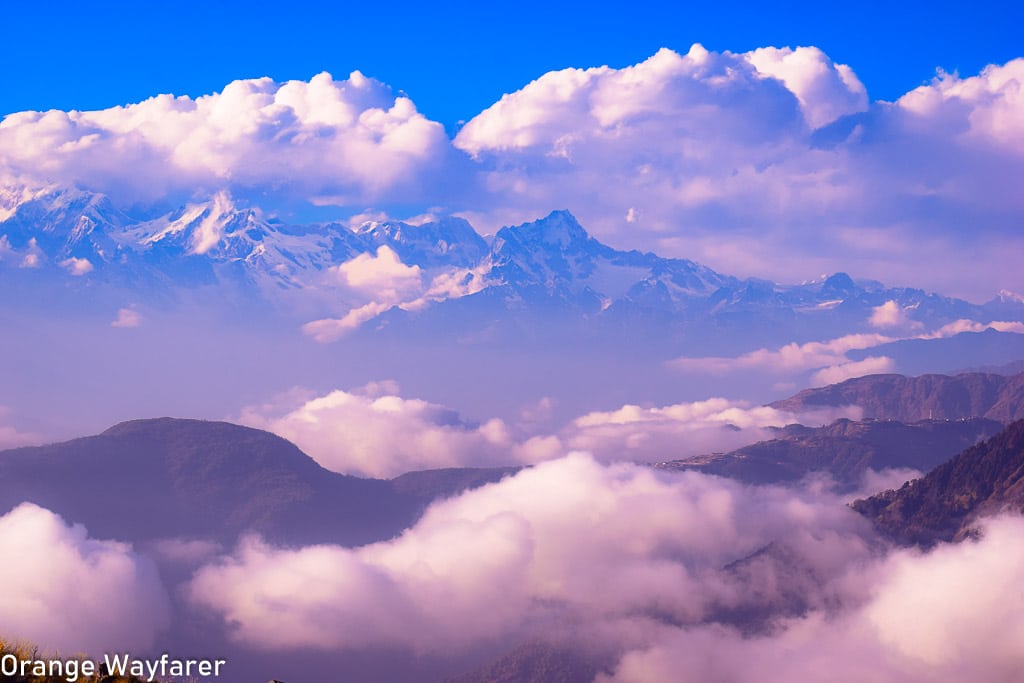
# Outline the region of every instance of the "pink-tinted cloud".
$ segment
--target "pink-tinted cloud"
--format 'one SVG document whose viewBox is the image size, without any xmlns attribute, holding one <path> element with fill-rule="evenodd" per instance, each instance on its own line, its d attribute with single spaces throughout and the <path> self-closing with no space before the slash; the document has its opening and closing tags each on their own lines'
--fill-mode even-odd
<svg viewBox="0 0 1024 683">
<path fill-rule="evenodd" d="M 261 649 L 397 647 L 423 652 L 460 652 L 477 645 L 572 629 L 618 645 L 661 632 L 665 619 L 698 622 L 715 606 L 763 599 L 768 584 L 753 575 L 740 582 L 721 573 L 721 567 L 774 541 L 784 542 L 824 577 L 832 576 L 854 558 L 867 556 L 864 521 L 834 499 L 773 488 L 749 488 L 730 481 L 693 473 L 667 475 L 632 465 L 601 466 L 588 456 L 577 454 L 532 468 L 500 482 L 433 505 L 413 528 L 394 540 L 354 549 L 326 546 L 284 550 L 253 540 L 198 572 L 190 587 L 191 600 L 222 615 L 235 639 Z M 807 588 L 811 602 L 826 601 L 827 581 Z"/>
<path fill-rule="evenodd" d="M 25 502 L 0 518 L 0 545 L 4 550 L 6 560 L 0 570 L 5 598 L 0 603 L 0 627 L 6 637 L 26 639 L 37 644 L 46 651 L 99 654 L 151 647 L 159 631 L 167 625 L 169 616 L 167 600 L 154 565 L 134 552 L 127 544 L 90 538 L 82 526 L 70 526 L 53 512 Z"/>
<path fill-rule="evenodd" d="M 872 566 L 850 567 L 852 577 L 856 572 L 861 586 L 852 589 L 843 610 L 832 614 L 815 610 L 804 617 L 781 623 L 777 631 L 768 636 L 744 637 L 730 629 L 710 627 L 678 629 L 623 657 L 612 675 L 597 678 L 601 683 L 661 680 L 756 680 L 768 683 L 825 679 L 842 683 L 869 680 L 881 683 L 922 680 L 950 683 L 966 680 L 1013 680 L 1020 671 L 1019 639 L 1024 633 L 1020 590 L 1015 589 L 1024 559 L 1024 524 L 1019 517 L 995 519 L 986 524 L 986 536 L 979 542 L 939 547 L 927 555 L 903 550 Z"/>
</svg>

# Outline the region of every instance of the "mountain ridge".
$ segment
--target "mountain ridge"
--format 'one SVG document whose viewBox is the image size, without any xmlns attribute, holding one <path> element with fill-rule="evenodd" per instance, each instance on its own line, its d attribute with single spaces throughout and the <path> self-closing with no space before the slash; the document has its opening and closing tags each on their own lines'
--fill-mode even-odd
<svg viewBox="0 0 1024 683">
<path fill-rule="evenodd" d="M 94 435 L 52 444 L 0 451 L 0 509 L 7 511 L 22 502 L 33 502 L 87 527 L 92 535 L 146 543 L 167 538 L 206 539 L 229 545 L 245 532 L 255 532 L 284 545 L 324 543 L 359 545 L 389 538 L 411 525 L 432 500 L 498 480 L 511 470 L 482 471 L 453 469 L 440 474 L 409 473 L 398 480 L 365 479 L 326 470 L 289 441 L 271 433 L 226 422 L 163 417 L 125 421 Z"/>
<path fill-rule="evenodd" d="M 375 302 L 379 310 L 410 311 L 444 306 L 466 297 L 484 297 L 494 305 L 513 311 L 524 304 L 573 312 L 574 316 L 606 318 L 618 325 L 640 317 L 670 321 L 672 325 L 702 326 L 707 320 L 729 329 L 749 324 L 751 317 L 770 323 L 801 321 L 808 337 L 864 328 L 873 308 L 892 300 L 927 326 L 937 326 L 963 318 L 994 320 L 996 303 L 978 305 L 910 288 L 888 288 L 838 272 L 819 281 L 788 285 L 722 274 L 693 261 L 613 248 L 592 237 L 567 210 L 557 210 L 535 221 L 500 228 L 489 244 L 462 217 L 442 216 L 414 224 L 395 220 L 365 222 L 352 228 L 339 222 L 293 224 L 270 217 L 256 207 L 245 207 L 225 192 L 159 214 L 134 218 L 112 205 L 106 196 L 74 189 L 50 189 L 38 192 L 10 193 L 0 221 L 0 263 L 49 270 L 57 276 L 144 290 L 146 281 L 187 287 L 224 282 L 255 289 L 270 302 L 298 295 L 335 301 L 340 286 L 331 271 L 361 255 L 373 256 L 382 245 L 394 250 L 404 266 L 422 270 L 422 299 Z M 998 312 L 1024 320 L 1024 303 L 998 298 Z"/>
<path fill-rule="evenodd" d="M 1008 510 L 1018 513 L 1024 512 L 1024 420 L 1017 420 L 991 438 L 968 449 L 934 469 L 923 477 L 906 483 L 900 489 L 890 490 L 852 503 L 853 509 L 868 518 L 885 535 L 899 543 L 929 547 L 939 542 L 961 540 L 977 534 L 975 526 L 980 517 Z"/>
<path fill-rule="evenodd" d="M 772 408 L 796 413 L 826 407 L 857 406 L 862 409 L 864 418 L 892 419 L 911 422 L 926 419 L 953 419 L 983 417 L 1007 423 L 1024 417 L 1024 373 L 1009 376 L 986 373 L 962 373 L 957 375 L 927 374 L 915 377 L 897 374 L 866 375 L 823 387 L 806 389 L 790 397 L 768 404 Z"/>
</svg>

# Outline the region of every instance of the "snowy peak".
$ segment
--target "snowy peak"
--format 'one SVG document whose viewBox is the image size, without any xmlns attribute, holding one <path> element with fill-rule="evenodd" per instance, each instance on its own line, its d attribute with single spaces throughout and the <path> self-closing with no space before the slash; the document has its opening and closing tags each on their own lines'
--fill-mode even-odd
<svg viewBox="0 0 1024 683">
<path fill-rule="evenodd" d="M 239 209 L 227 193 L 219 193 L 207 202 L 190 204 L 166 216 L 142 223 L 125 233 L 132 242 L 131 246 L 145 250 L 155 246 L 176 249 L 188 255 L 203 255 L 215 250 L 220 254 L 243 259 L 268 232 L 266 224 L 259 220 L 257 211 L 253 209 Z"/>
<path fill-rule="evenodd" d="M 534 284 L 543 286 L 549 293 L 567 284 L 584 280 L 592 274 L 595 268 L 595 259 L 610 254 L 614 251 L 591 238 L 568 211 L 555 211 L 540 220 L 511 227 L 501 228 L 495 237 L 488 259 L 491 273 L 499 279 L 511 284 Z"/>
<path fill-rule="evenodd" d="M 604 309 L 620 299 L 645 307 L 668 306 L 675 310 L 688 296 L 705 296 L 733 280 L 691 261 L 680 259 L 665 259 L 649 253 L 616 250 L 592 238 L 569 211 L 556 211 L 541 220 L 503 229 L 497 233 L 488 259 L 491 279 L 515 286 L 542 287 L 550 294 L 585 295 L 587 299 L 597 297 Z"/>
<path fill-rule="evenodd" d="M 355 230 L 356 234 L 365 237 L 374 249 L 380 246 L 388 246 L 407 264 L 414 264 L 426 268 L 449 266 L 469 268 L 479 262 L 487 252 L 487 244 L 468 222 L 459 217 L 448 216 L 432 221 L 416 224 L 394 221 L 365 223 Z"/>
<path fill-rule="evenodd" d="M 109 259 L 118 247 L 107 235 L 119 231 L 132 222 L 128 216 L 114 207 L 105 195 L 75 189 L 51 188 L 41 189 L 21 188 L 5 188 L 0 194 L 0 258 L 18 263 L 22 268 L 38 268 L 50 262 L 64 268 L 73 275 L 82 275 L 91 271 L 96 263 Z"/>
<path fill-rule="evenodd" d="M 591 237 L 568 210 L 552 211 L 548 216 L 539 220 L 512 227 L 505 227 L 498 231 L 495 240 L 495 250 L 506 244 L 510 245 L 536 247 L 541 246 L 564 254 L 576 251 L 585 251 L 603 246 Z"/>
</svg>

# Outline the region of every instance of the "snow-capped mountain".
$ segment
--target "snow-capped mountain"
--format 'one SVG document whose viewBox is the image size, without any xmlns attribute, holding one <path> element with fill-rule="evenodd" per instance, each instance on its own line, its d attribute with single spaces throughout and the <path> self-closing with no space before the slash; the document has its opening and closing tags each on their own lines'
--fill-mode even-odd
<svg viewBox="0 0 1024 683">
<path fill-rule="evenodd" d="M 293 225 L 268 216 L 257 207 L 241 206 L 224 192 L 159 215 L 132 216 L 113 206 L 105 196 L 74 189 L 37 190 L 6 190 L 0 197 L 0 269 L 49 271 L 54 278 L 87 280 L 100 287 L 129 285 L 144 300 L 148 284 L 161 289 L 225 283 L 262 298 L 271 308 L 304 296 L 312 303 L 305 310 L 340 318 L 355 310 L 344 326 L 348 331 L 384 315 L 394 322 L 409 316 L 426 321 L 436 310 L 447 323 L 456 316 L 468 330 L 480 314 L 544 312 L 618 325 L 647 320 L 675 332 L 700 336 L 702 331 L 770 323 L 750 337 L 767 339 L 772 325 L 787 324 L 786 339 L 812 338 L 867 330 L 869 318 L 884 305 L 888 316 L 875 322 L 876 327 L 905 325 L 933 328 L 962 319 L 1024 319 L 1024 303 L 1007 293 L 984 307 L 914 289 L 888 288 L 877 282 L 860 282 L 841 272 L 806 284 L 788 285 L 724 275 L 692 261 L 612 248 L 591 237 L 568 211 L 555 211 L 540 220 L 500 229 L 488 244 L 464 218 L 446 216 L 418 224 L 396 221 L 368 222 L 353 228 L 339 222 Z M 350 264 L 358 264 L 362 274 L 354 287 Z M 441 311 L 457 303 L 458 315 Z M 387 278 L 400 278 L 399 287 Z"/>
</svg>

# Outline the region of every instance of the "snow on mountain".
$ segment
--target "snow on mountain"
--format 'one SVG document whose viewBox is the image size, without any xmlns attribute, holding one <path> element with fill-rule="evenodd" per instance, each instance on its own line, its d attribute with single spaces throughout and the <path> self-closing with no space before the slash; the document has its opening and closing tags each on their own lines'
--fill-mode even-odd
<svg viewBox="0 0 1024 683">
<path fill-rule="evenodd" d="M 909 288 L 886 288 L 877 282 L 858 282 L 843 272 L 793 286 L 724 275 L 693 261 L 615 249 L 590 236 L 569 211 L 555 211 L 540 220 L 500 229 L 489 245 L 466 220 L 448 215 L 418 224 L 396 221 L 368 222 L 353 229 L 341 223 L 294 225 L 267 216 L 258 207 L 242 206 L 224 191 L 158 216 L 133 217 L 113 206 L 105 196 L 80 190 L 7 188 L 0 193 L 0 266 L 49 270 L 55 278 L 75 278 L 123 286 L 127 281 L 144 298 L 147 281 L 162 288 L 227 283 L 256 291 L 273 306 L 284 296 L 307 296 L 314 312 L 347 320 L 346 331 L 390 311 L 421 312 L 460 299 L 474 299 L 476 310 L 562 310 L 587 319 L 632 320 L 638 316 L 681 324 L 712 321 L 722 329 L 758 323 L 802 323 L 807 334 L 846 333 L 852 328 L 925 325 L 932 328 L 963 319 L 1024 319 L 1024 303 L 1006 294 L 983 307 Z M 384 246 L 399 259 L 398 265 L 420 272 L 419 286 L 382 296 L 347 290 L 339 268 L 359 257 L 371 268 Z"/>
<path fill-rule="evenodd" d="M 395 221 L 365 223 L 354 231 L 375 246 L 388 246 L 401 258 L 402 262 L 428 269 L 450 267 L 472 268 L 488 251 L 487 242 L 462 218 L 447 216 L 416 225 Z"/>
<path fill-rule="evenodd" d="M 597 301 L 604 310 L 613 302 L 627 298 L 641 298 L 648 289 L 663 287 L 674 301 L 695 296 L 705 296 L 722 286 L 736 281 L 690 261 L 661 258 L 649 253 L 619 251 L 605 245 L 590 236 L 568 211 L 556 211 L 541 220 L 501 229 L 497 234 L 485 262 L 485 270 L 491 280 L 511 288 L 522 294 L 529 292 L 578 301 Z"/>
</svg>

